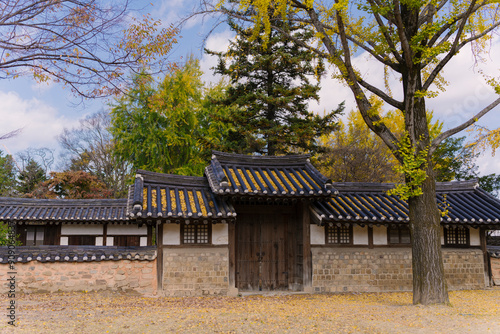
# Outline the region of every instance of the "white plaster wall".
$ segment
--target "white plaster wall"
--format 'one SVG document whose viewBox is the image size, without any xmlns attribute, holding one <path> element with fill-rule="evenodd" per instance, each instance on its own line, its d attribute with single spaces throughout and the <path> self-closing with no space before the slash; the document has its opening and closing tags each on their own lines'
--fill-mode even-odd
<svg viewBox="0 0 500 334">
<path fill-rule="evenodd" d="M 99 236 L 100 237 L 96 237 L 95 245 L 98 246 L 103 246 L 103 237 Z"/>
<path fill-rule="evenodd" d="M 356 245 L 367 245 L 369 244 L 368 237 L 368 228 L 367 226 L 363 227 L 357 225 L 353 225 L 353 244 Z"/>
<path fill-rule="evenodd" d="M 228 233 L 228 224 L 212 224 L 212 244 L 217 245 L 227 245 L 229 236 Z"/>
<path fill-rule="evenodd" d="M 469 228 L 470 234 L 470 246 L 480 246 L 480 231 L 479 229 Z"/>
<path fill-rule="evenodd" d="M 140 228 L 138 225 L 117 225 L 109 224 L 107 227 L 107 234 L 112 235 L 147 235 L 147 226 L 143 224 Z"/>
<path fill-rule="evenodd" d="M 106 245 L 109 246 L 113 246 L 114 244 L 114 237 L 107 237 L 106 240 Z"/>
<path fill-rule="evenodd" d="M 323 226 L 319 226 L 315 224 L 311 224 L 310 227 L 310 239 L 311 245 L 324 245 L 325 243 L 325 227 Z"/>
<path fill-rule="evenodd" d="M 60 245 L 63 246 L 67 246 L 69 241 L 69 238 L 67 237 L 62 236 L 60 239 Z"/>
<path fill-rule="evenodd" d="M 441 245 L 444 245 L 445 242 L 444 237 L 444 228 L 442 225 L 440 228 L 441 233 L 440 231 L 441 235 Z"/>
<path fill-rule="evenodd" d="M 379 226 L 381 227 L 375 226 L 373 226 L 373 244 L 376 245 L 387 245 L 387 228 L 384 226 Z"/>
<path fill-rule="evenodd" d="M 103 233 L 103 225 L 101 224 L 62 224 L 61 229 L 61 234 L 64 235 L 102 235 Z"/>
<path fill-rule="evenodd" d="M 163 244 L 166 245 L 180 245 L 181 238 L 180 231 L 180 224 L 164 224 L 163 227 Z"/>
</svg>

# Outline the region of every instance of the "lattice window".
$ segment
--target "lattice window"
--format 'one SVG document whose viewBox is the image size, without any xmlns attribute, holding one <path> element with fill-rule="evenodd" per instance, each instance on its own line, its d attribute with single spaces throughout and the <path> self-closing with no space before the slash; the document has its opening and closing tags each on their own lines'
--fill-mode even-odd
<svg viewBox="0 0 500 334">
<path fill-rule="evenodd" d="M 200 224 L 196 225 L 192 224 L 182 224 L 182 236 L 183 244 L 210 244 L 210 230 L 209 225 L 205 224 Z"/>
<path fill-rule="evenodd" d="M 462 227 L 458 226 L 460 227 L 449 227 L 444 229 L 444 231 L 445 245 L 450 246 L 455 246 L 464 247 L 469 245 L 469 240 L 470 236 L 468 228 Z"/>
<path fill-rule="evenodd" d="M 388 229 L 388 240 L 389 244 L 409 244 L 411 243 L 409 226 L 389 226 Z"/>
<path fill-rule="evenodd" d="M 352 227 L 350 226 L 337 226 L 333 225 L 335 226 L 326 226 L 326 243 L 329 244 L 352 244 Z"/>
</svg>

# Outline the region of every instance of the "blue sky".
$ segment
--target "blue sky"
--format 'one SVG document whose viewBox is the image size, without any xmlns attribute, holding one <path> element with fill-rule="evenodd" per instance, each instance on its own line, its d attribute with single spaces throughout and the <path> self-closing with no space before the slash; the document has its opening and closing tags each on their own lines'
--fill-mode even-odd
<svg viewBox="0 0 500 334">
<path fill-rule="evenodd" d="M 64 127 L 69 128 L 76 126 L 81 118 L 107 107 L 109 100 L 86 101 L 84 105 L 74 106 L 79 100 L 74 98 L 66 88 L 56 84 L 38 84 L 27 77 L 14 80 L 0 80 L 0 135 L 18 128 L 23 128 L 22 133 L 16 137 L 0 142 L 0 149 L 14 154 L 30 147 L 36 148 L 45 147 L 58 150 L 56 136 L 60 134 Z M 472 52 L 468 49 L 461 51 L 444 71 L 445 77 L 449 82 L 447 89 L 436 98 L 428 101 L 428 109 L 433 110 L 435 116 L 445 122 L 445 128 L 456 126 L 493 101 L 496 97 L 492 90 L 487 86 L 479 73 L 479 69 L 496 76 L 500 76 L 500 39 L 491 45 L 490 55 L 487 63 L 474 68 Z M 212 75 L 210 68 L 215 65 L 215 59 L 203 54 L 202 49 L 203 40 L 212 27 L 213 21 L 196 18 L 186 23 L 180 33 L 181 37 L 170 56 L 171 61 L 181 61 L 191 53 L 200 58 L 205 81 L 212 82 L 219 79 Z M 351 91 L 331 78 L 331 70 L 321 81 L 320 104 L 312 103 L 310 109 L 321 114 L 325 110 L 335 109 L 342 101 L 346 101 L 346 112 L 354 108 L 354 103 Z M 148 7 L 149 1 L 142 1 L 155 18 L 160 18 L 166 24 L 175 23 L 196 5 L 197 0 L 155 0 L 152 7 Z M 363 54 L 359 54 L 355 61 L 361 73 L 367 74 L 373 83 L 382 85 L 383 70 Z M 209 49 L 222 51 L 228 46 L 228 40 L 234 36 L 225 26 L 221 26 L 206 39 L 206 45 Z M 487 152 L 477 161 L 481 174 L 500 173 L 500 155 L 493 157 Z M 497 107 L 481 120 L 480 124 L 493 128 L 500 127 L 500 108 Z M 399 83 L 395 78 L 392 83 L 396 97 Z M 461 135 L 471 136 L 463 131 Z"/>
</svg>

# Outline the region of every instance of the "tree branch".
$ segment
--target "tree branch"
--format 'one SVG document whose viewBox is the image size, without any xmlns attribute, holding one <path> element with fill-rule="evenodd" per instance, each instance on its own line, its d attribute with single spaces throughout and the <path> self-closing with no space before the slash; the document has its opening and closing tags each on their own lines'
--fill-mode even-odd
<svg viewBox="0 0 500 334">
<path fill-rule="evenodd" d="M 435 138 L 432 142 L 429 151 L 429 156 L 432 156 L 433 152 L 435 151 L 442 141 L 474 124 L 482 117 L 490 111 L 500 104 L 500 97 L 493 102 L 485 108 L 483 109 L 467 121 L 456 127 L 448 130 L 442 133 Z"/>
</svg>

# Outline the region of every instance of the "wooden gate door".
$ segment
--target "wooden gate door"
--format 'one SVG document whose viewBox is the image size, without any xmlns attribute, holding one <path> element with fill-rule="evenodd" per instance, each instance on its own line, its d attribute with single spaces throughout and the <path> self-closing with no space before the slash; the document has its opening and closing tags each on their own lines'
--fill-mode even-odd
<svg viewBox="0 0 500 334">
<path fill-rule="evenodd" d="M 236 282 L 238 289 L 249 291 L 287 290 L 289 283 L 289 268 L 291 264 L 288 258 L 288 242 L 287 238 L 288 232 L 288 219 L 287 215 L 279 214 L 253 214 L 249 213 L 238 217 L 238 221 L 236 225 L 237 243 L 236 249 L 237 253 L 236 274 Z"/>
</svg>

